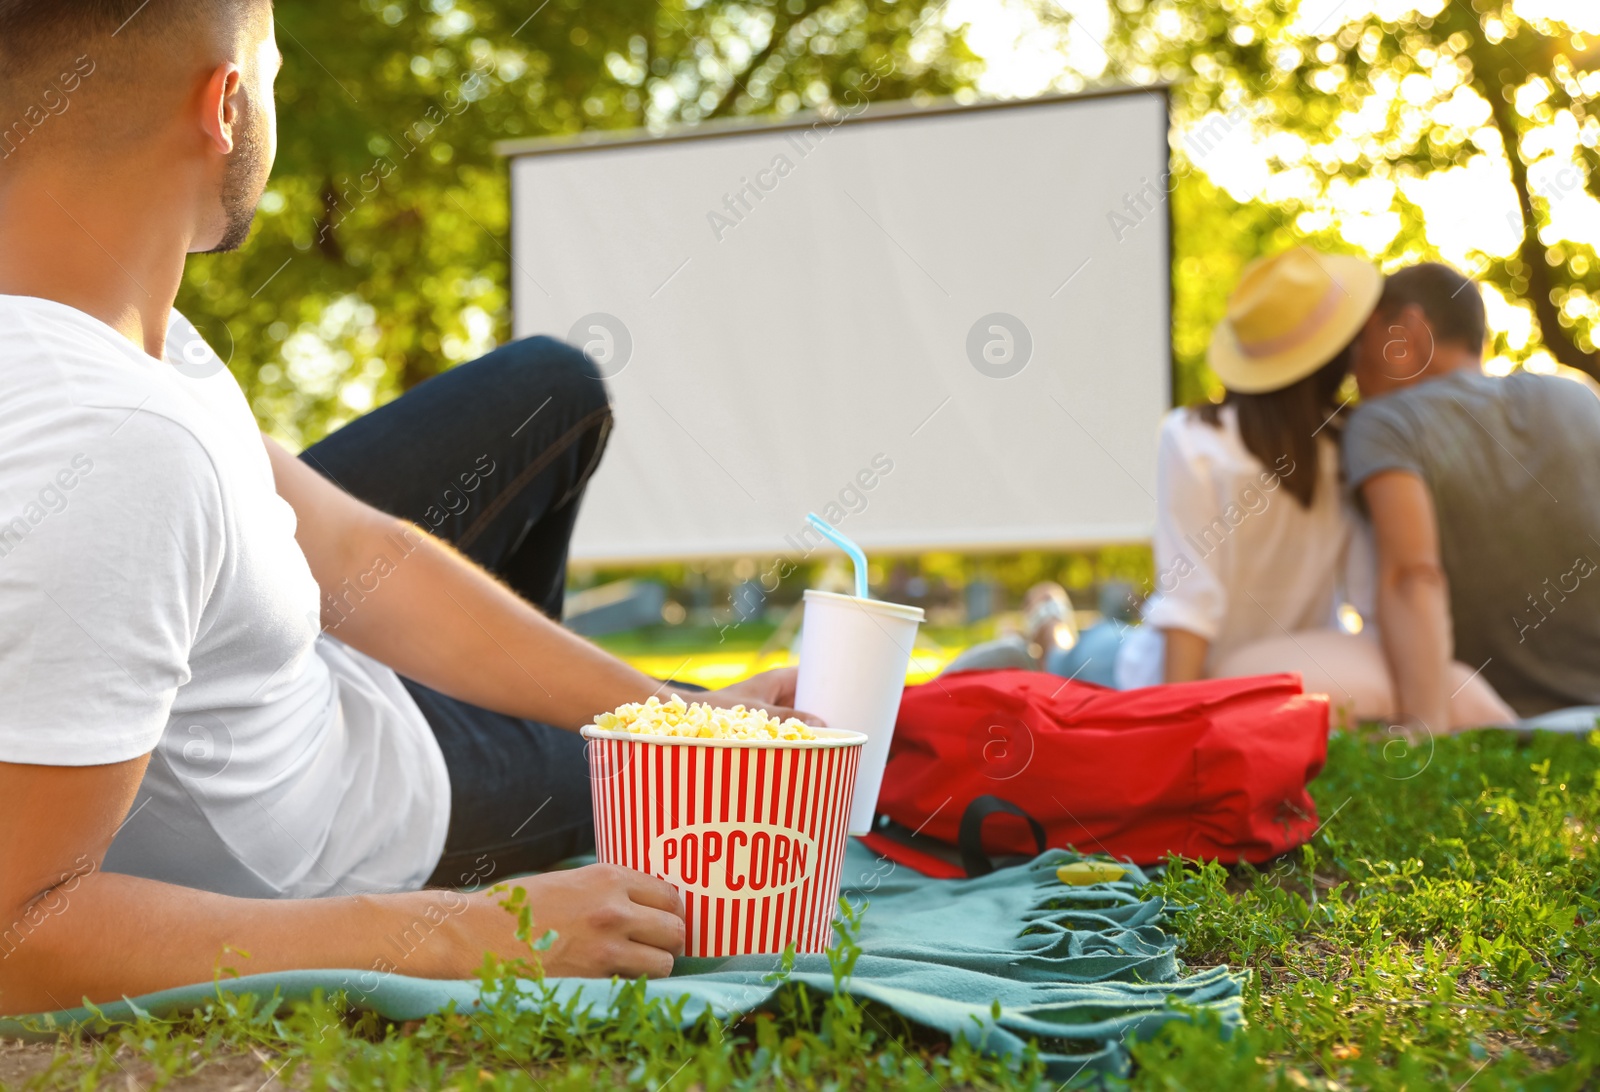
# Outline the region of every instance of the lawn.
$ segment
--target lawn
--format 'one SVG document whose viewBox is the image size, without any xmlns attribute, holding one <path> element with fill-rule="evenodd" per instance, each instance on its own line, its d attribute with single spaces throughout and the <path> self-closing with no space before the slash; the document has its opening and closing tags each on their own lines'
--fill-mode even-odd
<svg viewBox="0 0 1600 1092">
<path fill-rule="evenodd" d="M 1262 870 L 1173 865 L 1153 888 L 1182 907 L 1173 922 L 1191 969 L 1223 963 L 1250 968 L 1246 1027 L 1226 1042 L 1206 1025 L 1178 1025 L 1136 1048 L 1130 1088 L 1315 1088 L 1578 1089 L 1600 1082 L 1600 736 L 1516 738 L 1486 731 L 1411 750 L 1381 736 L 1335 738 L 1327 770 L 1313 787 L 1325 823 L 1309 847 Z M 274 1015 L 249 1001 L 225 999 L 185 1024 L 146 1023 L 91 1042 L 0 1047 L 0 1082 L 16 1087 L 327 1088 L 489 1087 L 588 1090 L 604 1087 L 695 1089 L 768 1087 L 937 1089 L 1041 1087 L 1029 1066 L 1012 1069 L 909 1027 L 885 1010 L 800 992 L 787 994 L 778 1010 L 680 1032 L 652 1008 L 632 1005 L 618 1024 L 600 1029 L 562 1011 L 438 1017 L 402 1026 L 346 1015 L 332 1001 Z"/>
<path fill-rule="evenodd" d="M 714 688 L 728 685 L 758 672 L 798 664 L 798 654 L 788 646 L 794 632 L 776 635 L 779 627 L 766 620 L 719 626 L 709 625 L 653 626 L 598 638 L 596 643 L 650 676 Z M 919 684 L 939 674 L 964 648 L 994 635 L 993 622 L 964 627 L 923 626 L 919 631 L 907 676 L 908 683 Z"/>
</svg>

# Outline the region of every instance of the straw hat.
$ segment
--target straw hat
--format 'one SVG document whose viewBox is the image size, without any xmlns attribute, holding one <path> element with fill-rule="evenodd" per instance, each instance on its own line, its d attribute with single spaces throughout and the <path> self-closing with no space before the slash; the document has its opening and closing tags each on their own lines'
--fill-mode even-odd
<svg viewBox="0 0 1600 1092">
<path fill-rule="evenodd" d="M 1253 261 L 1246 268 L 1228 302 L 1225 318 L 1214 329 L 1207 356 L 1211 368 L 1228 389 L 1242 393 L 1259 393 L 1283 389 L 1318 370 L 1355 337 L 1375 308 L 1383 287 L 1383 274 L 1371 263 L 1349 256 L 1320 254 L 1302 246 Z"/>
</svg>

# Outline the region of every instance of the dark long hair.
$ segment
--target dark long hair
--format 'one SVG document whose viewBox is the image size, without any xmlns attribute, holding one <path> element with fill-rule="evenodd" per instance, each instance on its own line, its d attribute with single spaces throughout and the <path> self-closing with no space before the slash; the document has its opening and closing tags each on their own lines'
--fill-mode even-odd
<svg viewBox="0 0 1600 1092">
<path fill-rule="evenodd" d="M 1336 442 L 1341 424 L 1335 418 L 1339 390 L 1351 367 L 1353 341 L 1311 375 L 1276 391 L 1251 394 L 1228 390 L 1221 403 L 1205 403 L 1194 408 L 1201 419 L 1214 427 L 1222 427 L 1220 412 L 1223 405 L 1234 405 L 1242 440 L 1246 448 L 1274 474 L 1303 507 L 1311 507 L 1319 475 L 1317 436 L 1325 432 Z"/>
</svg>

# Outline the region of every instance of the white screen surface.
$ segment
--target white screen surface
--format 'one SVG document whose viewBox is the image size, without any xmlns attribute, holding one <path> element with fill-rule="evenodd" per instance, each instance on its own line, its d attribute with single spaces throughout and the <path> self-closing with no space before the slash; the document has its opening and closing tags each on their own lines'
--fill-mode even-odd
<svg viewBox="0 0 1600 1092">
<path fill-rule="evenodd" d="M 795 553 L 806 512 L 817 510 L 870 551 L 1060 547 L 1148 538 L 1154 523 L 1155 430 L 1170 403 L 1169 228 L 1161 180 L 1168 167 L 1166 99 L 1143 92 L 884 116 L 869 111 L 847 121 L 519 155 L 512 165 L 515 332 L 546 333 L 586 345 L 608 374 L 617 425 L 585 500 L 572 547 L 575 560 L 610 561 Z"/>
</svg>

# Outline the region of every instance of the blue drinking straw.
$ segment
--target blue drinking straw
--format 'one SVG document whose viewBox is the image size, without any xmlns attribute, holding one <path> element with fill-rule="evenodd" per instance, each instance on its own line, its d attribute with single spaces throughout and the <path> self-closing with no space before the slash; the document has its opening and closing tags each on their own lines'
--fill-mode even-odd
<svg viewBox="0 0 1600 1092">
<path fill-rule="evenodd" d="M 864 553 L 860 547 L 840 533 L 823 519 L 814 513 L 808 513 L 807 520 L 817 531 L 847 554 L 853 562 L 856 581 L 856 593 L 858 598 L 866 599 L 870 598 L 868 587 L 868 564 Z"/>
</svg>

